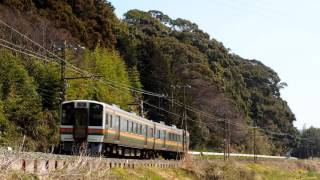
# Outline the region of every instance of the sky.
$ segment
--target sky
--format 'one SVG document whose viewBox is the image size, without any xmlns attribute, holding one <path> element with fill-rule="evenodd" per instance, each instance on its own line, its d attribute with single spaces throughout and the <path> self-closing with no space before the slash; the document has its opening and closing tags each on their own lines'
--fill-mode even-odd
<svg viewBox="0 0 320 180">
<path fill-rule="evenodd" d="M 320 25 L 319 21 L 320 17 L 320 0 L 244 0 L 110 0 L 118 17 L 122 18 L 124 13 L 131 9 L 138 9 L 146 11 L 151 10 L 159 10 L 173 18 L 184 18 L 198 24 L 199 28 L 210 34 L 211 37 L 216 39 L 221 42 L 234 53 L 239 55 L 244 58 L 259 60 L 276 71 L 280 77 L 282 81 L 289 85 L 281 91 L 281 95 L 288 103 L 291 109 L 295 114 L 297 119 L 293 124 L 299 129 L 312 126 L 320 128 L 320 89 Z"/>
</svg>

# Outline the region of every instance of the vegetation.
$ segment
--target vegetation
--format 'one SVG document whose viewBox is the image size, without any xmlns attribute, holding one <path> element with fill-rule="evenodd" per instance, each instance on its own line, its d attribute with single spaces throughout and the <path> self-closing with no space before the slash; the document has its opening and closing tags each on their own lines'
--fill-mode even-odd
<svg viewBox="0 0 320 180">
<path fill-rule="evenodd" d="M 79 179 L 119 179 L 130 180 L 155 179 L 159 180 L 182 179 L 196 180 L 201 179 L 216 180 L 220 179 L 229 180 L 239 179 L 248 180 L 258 180 L 262 179 L 271 180 L 283 180 L 306 179 L 320 179 L 319 168 L 320 168 L 317 161 L 301 161 L 289 160 L 273 161 L 269 160 L 265 161 L 260 161 L 256 164 L 249 161 L 228 161 L 218 160 L 212 161 L 200 160 L 202 161 L 189 160 L 184 162 L 182 167 L 178 168 L 163 169 L 152 167 L 137 167 L 133 169 L 129 168 L 124 169 L 120 168 L 107 168 L 104 163 L 99 163 L 95 166 L 90 167 L 86 165 L 88 159 L 79 159 L 79 161 L 71 162 L 70 167 L 46 173 L 25 173 L 17 171 L 6 170 L 0 169 L 0 177 L 3 179 Z"/>
<path fill-rule="evenodd" d="M 219 151 L 223 148 L 223 141 L 225 124 L 217 119 L 225 119 L 231 122 L 231 139 L 232 151 L 252 152 L 252 128 L 254 120 L 263 131 L 258 131 L 258 153 L 273 154 L 285 154 L 297 145 L 299 133 L 293 126 L 294 116 L 287 104 L 280 96 L 280 90 L 286 86 L 272 69 L 256 60 L 248 60 L 232 53 L 220 42 L 212 38 L 194 23 L 181 18 L 173 19 L 161 12 L 154 10 L 147 12 L 132 9 L 126 13 L 123 20 L 118 19 L 113 12 L 114 8 L 109 2 L 102 0 L 59 1 L 53 0 L 3 0 L 0 13 L 5 21 L 49 49 L 58 53 L 57 46 L 65 39 L 70 45 L 67 55 L 69 62 L 83 69 L 99 75 L 110 82 L 109 86 L 97 81 L 85 79 L 69 80 L 66 99 L 92 99 L 117 104 L 128 110 L 137 110 L 137 99 L 143 99 L 162 108 L 181 115 L 184 109 L 167 100 L 132 92 L 125 88 L 113 87 L 118 85 L 129 86 L 158 93 L 197 108 L 212 115 L 210 116 L 190 111 L 187 112 L 188 126 L 191 136 L 191 148 Z M 26 57 L 1 50 L 1 74 L 0 130 L 3 135 L 0 139 L 3 143 L 12 141 L 5 135 L 13 132 L 21 139 L 25 134 L 31 147 L 43 150 L 57 143 L 57 129 L 59 122 L 58 113 L 61 84 L 59 80 L 59 68 L 53 64 L 45 64 Z M 147 117 L 156 121 L 164 121 L 168 124 L 182 125 L 181 118 L 163 111 L 145 105 Z M 0 35 L 10 41 L 21 44 L 27 48 L 37 50 L 29 44 L 9 35 L 4 29 Z M 68 70 L 67 77 L 79 76 Z M 272 134 L 269 131 L 285 133 L 290 135 Z M 189 84 L 192 88 L 182 88 Z M 186 95 L 184 100 L 184 90 Z"/>
<path fill-rule="evenodd" d="M 297 147 L 293 150 L 293 155 L 300 158 L 307 158 L 320 157 L 320 130 L 319 128 L 309 127 L 311 128 L 307 129 L 304 128 L 301 133 L 301 138 L 300 142 Z"/>
</svg>

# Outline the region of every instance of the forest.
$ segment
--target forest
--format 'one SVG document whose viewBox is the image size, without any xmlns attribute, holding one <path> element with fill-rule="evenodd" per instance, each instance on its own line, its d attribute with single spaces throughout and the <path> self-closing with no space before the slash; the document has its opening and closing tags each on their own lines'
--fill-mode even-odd
<svg viewBox="0 0 320 180">
<path fill-rule="evenodd" d="M 231 152 L 253 153 L 253 125 L 257 126 L 257 154 L 285 155 L 289 152 L 297 152 L 301 149 L 306 131 L 300 132 L 292 125 L 296 118 L 286 101 L 281 98 L 281 89 L 287 86 L 273 69 L 254 59 L 245 59 L 233 53 L 225 46 L 198 27 L 197 23 L 181 18 L 173 19 L 164 13 L 156 10 L 151 10 L 147 12 L 135 9 L 125 13 L 123 19 L 119 19 L 114 12 L 115 7 L 109 2 L 101 0 L 0 0 L 0 19 L 51 51 L 61 56 L 61 43 L 67 41 L 66 59 L 69 63 L 109 80 L 112 84 L 106 84 L 90 79 L 76 79 L 67 81 L 66 100 L 77 99 L 90 99 L 118 105 L 125 110 L 139 112 L 140 100 L 147 102 L 144 106 L 144 115 L 149 119 L 182 126 L 181 116 L 187 106 L 186 116 L 191 139 L 191 149 L 223 152 L 226 124 L 229 123 Z M 24 140 L 24 149 L 46 151 L 57 146 L 59 142 L 59 106 L 61 98 L 61 83 L 59 66 L 52 62 L 46 62 L 1 48 L 0 57 L 0 145 L 17 146 Z M 44 53 L 11 33 L 10 29 L 0 26 L 0 39 L 18 44 L 23 47 Z M 119 84 L 139 90 L 153 92 L 164 96 L 157 97 L 117 87 Z M 66 76 L 71 77 L 78 76 L 75 72 L 67 71 Z"/>
</svg>

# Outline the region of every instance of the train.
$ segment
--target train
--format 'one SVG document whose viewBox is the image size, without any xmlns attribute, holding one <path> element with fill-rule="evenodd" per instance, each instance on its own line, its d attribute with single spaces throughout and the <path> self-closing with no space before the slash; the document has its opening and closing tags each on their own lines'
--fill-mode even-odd
<svg viewBox="0 0 320 180">
<path fill-rule="evenodd" d="M 90 100 L 74 100 L 63 102 L 61 108 L 60 137 L 60 152 L 68 154 L 78 153 L 81 151 L 91 154 L 97 155 L 98 154 L 107 157 L 119 157 L 136 158 L 149 159 L 161 156 L 166 159 L 180 159 L 187 154 L 189 143 L 189 132 L 183 129 L 179 129 L 174 125 L 167 125 L 162 122 L 151 121 L 132 112 L 128 112 L 113 104 L 111 105 L 106 103 Z"/>
</svg>

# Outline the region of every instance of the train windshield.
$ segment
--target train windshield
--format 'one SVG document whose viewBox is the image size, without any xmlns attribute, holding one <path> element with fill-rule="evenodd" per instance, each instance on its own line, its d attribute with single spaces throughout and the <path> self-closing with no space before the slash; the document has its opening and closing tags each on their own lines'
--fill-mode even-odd
<svg viewBox="0 0 320 180">
<path fill-rule="evenodd" d="M 89 126 L 102 126 L 103 124 L 103 106 L 99 104 L 94 103 L 90 103 L 89 121 Z"/>
<path fill-rule="evenodd" d="M 62 105 L 62 116 L 61 125 L 73 125 L 74 123 L 75 115 L 75 111 L 74 104 L 72 101 L 71 103 L 67 103 Z"/>
</svg>

